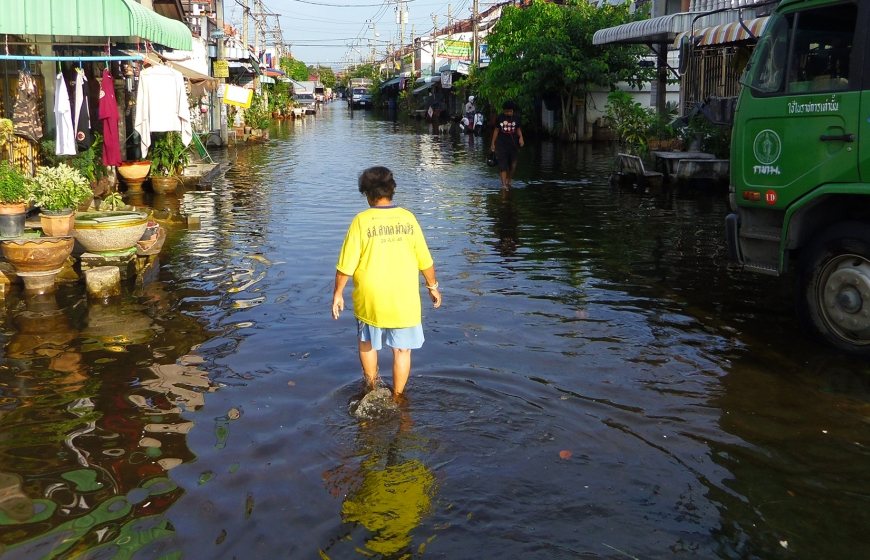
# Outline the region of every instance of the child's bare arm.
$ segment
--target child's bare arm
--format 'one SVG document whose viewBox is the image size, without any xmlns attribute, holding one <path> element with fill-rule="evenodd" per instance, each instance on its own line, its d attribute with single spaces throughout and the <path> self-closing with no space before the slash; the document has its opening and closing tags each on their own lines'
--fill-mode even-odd
<svg viewBox="0 0 870 560">
<path fill-rule="evenodd" d="M 442 301 L 442 297 L 439 289 L 439 285 L 436 277 L 434 265 L 421 271 L 424 277 L 429 295 L 433 303 L 433 307 L 436 308 L 440 307 Z"/>
<path fill-rule="evenodd" d="M 340 312 L 344 310 L 343 290 L 349 280 L 350 276 L 344 274 L 337 270 L 336 269 L 332 308 L 332 314 L 334 319 L 338 319 Z"/>
</svg>

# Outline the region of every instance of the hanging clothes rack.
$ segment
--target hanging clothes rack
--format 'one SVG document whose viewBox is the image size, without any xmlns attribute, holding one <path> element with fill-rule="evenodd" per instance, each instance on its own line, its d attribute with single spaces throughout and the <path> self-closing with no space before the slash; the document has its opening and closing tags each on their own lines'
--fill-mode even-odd
<svg viewBox="0 0 870 560">
<path fill-rule="evenodd" d="M 136 55 L 114 56 L 61 56 L 21 55 L 0 55 L 0 60 L 29 61 L 52 61 L 89 62 L 112 61 L 140 61 L 144 60 L 144 55 L 138 54 Z"/>
</svg>

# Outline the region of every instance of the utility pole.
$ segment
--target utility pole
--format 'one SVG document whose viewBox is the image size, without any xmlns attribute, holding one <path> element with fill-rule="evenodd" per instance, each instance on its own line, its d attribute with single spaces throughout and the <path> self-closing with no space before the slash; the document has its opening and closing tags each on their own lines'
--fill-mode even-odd
<svg viewBox="0 0 870 560">
<path fill-rule="evenodd" d="M 248 25 L 249 9 L 248 0 L 242 0 L 242 44 L 245 51 L 247 51 L 249 42 L 248 41 L 249 32 Z"/>
<path fill-rule="evenodd" d="M 430 75 L 434 76 L 435 74 L 436 57 L 437 43 L 437 15 L 433 13 L 431 15 L 433 23 L 431 52 L 432 56 L 431 70 Z"/>
<path fill-rule="evenodd" d="M 224 30 L 224 7 L 223 0 L 216 0 L 216 24 L 219 35 L 217 38 L 217 60 L 225 60 L 225 47 L 223 34 Z M 222 102 L 222 98 L 218 95 L 213 97 L 214 105 L 219 106 L 218 121 L 219 119 L 220 141 L 222 146 L 226 146 L 228 142 L 228 135 L 226 113 L 226 105 Z M 219 93 L 223 93 L 223 85 L 226 78 L 219 78 Z"/>
<path fill-rule="evenodd" d="M 408 14 L 407 9 L 405 5 L 404 0 L 399 0 L 397 7 L 397 22 L 400 26 L 400 30 L 399 41 L 400 49 L 403 49 L 404 45 L 404 38 L 405 26 L 408 20 Z"/>
<path fill-rule="evenodd" d="M 472 7 L 472 67 L 477 68 L 479 64 L 479 25 L 478 0 L 473 0 Z"/>
<path fill-rule="evenodd" d="M 255 11 L 253 15 L 254 25 L 254 56 L 259 62 L 260 48 L 260 36 L 262 12 L 262 4 L 261 0 L 254 0 L 254 9 Z"/>
</svg>

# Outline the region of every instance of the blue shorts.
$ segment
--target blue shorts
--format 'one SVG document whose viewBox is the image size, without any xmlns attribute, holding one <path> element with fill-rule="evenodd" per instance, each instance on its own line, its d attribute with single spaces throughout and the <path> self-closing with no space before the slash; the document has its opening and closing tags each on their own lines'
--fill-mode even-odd
<svg viewBox="0 0 870 560">
<path fill-rule="evenodd" d="M 393 329 L 395 328 L 380 328 L 372 326 L 358 320 L 358 337 L 361 342 L 371 342 L 373 350 L 382 350 L 382 343 L 396 349 L 417 349 L 421 348 L 424 342 L 424 337 L 422 323 L 412 327 Z"/>
</svg>

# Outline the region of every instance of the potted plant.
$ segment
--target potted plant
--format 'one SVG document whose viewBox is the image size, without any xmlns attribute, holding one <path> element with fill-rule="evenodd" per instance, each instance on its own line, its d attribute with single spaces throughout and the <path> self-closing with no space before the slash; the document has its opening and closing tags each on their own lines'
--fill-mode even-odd
<svg viewBox="0 0 870 560">
<path fill-rule="evenodd" d="M 648 150 L 647 132 L 652 122 L 653 115 L 638 103 L 627 93 L 617 89 L 609 94 L 606 109 L 606 115 L 616 134 L 620 147 L 625 153 L 636 156 L 644 156 Z"/>
<path fill-rule="evenodd" d="M 87 181 L 80 172 L 65 164 L 61 164 L 56 167 L 38 166 L 36 174 L 32 180 L 27 183 L 28 198 L 41 209 L 40 218 L 43 230 L 48 236 L 68 236 L 73 226 L 73 215 L 75 207 L 94 195 Z"/>
<path fill-rule="evenodd" d="M 6 156 L 14 140 L 14 126 L 12 120 L 4 118 L 0 118 L 0 157 Z"/>
<path fill-rule="evenodd" d="M 252 136 L 259 139 L 268 139 L 268 128 L 272 121 L 270 112 L 265 106 L 263 99 L 259 96 L 255 96 L 250 107 L 245 112 L 244 118 L 246 125 L 250 127 Z"/>
<path fill-rule="evenodd" d="M 26 186 L 27 178 L 13 165 L 5 161 L 0 161 L 0 237 L 18 237 L 23 233 L 27 204 L 27 193 Z"/>
<path fill-rule="evenodd" d="M 151 179 L 152 187 L 156 193 L 170 192 L 175 189 L 180 176 L 189 162 L 189 155 L 186 147 L 183 143 L 179 132 L 165 132 L 152 145 L 150 153 L 151 165 Z"/>
</svg>

